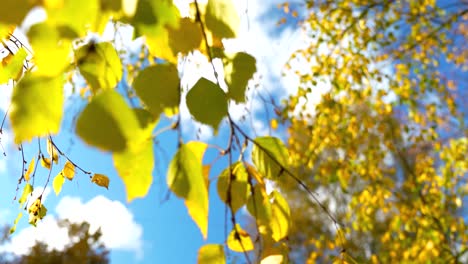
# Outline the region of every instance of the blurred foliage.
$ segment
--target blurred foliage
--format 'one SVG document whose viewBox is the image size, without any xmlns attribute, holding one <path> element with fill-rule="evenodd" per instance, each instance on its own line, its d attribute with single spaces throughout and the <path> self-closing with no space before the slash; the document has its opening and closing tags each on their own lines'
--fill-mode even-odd
<svg viewBox="0 0 468 264">
<path fill-rule="evenodd" d="M 225 204 L 225 244 L 209 244 L 200 248 L 198 260 L 225 263 L 228 255 L 242 253 L 249 264 L 262 259 L 266 263 L 287 262 L 289 256 L 298 262 L 321 263 L 339 262 L 358 263 L 459 263 L 468 260 L 467 202 L 468 186 L 467 172 L 468 132 L 465 127 L 466 104 L 467 38 L 468 4 L 463 1 L 439 1 L 431 0 L 397 1 L 322 0 L 305 2 L 297 11 L 288 3 L 279 6 L 287 15 L 278 24 L 287 23 L 286 18 L 298 20 L 307 45 L 294 53 L 285 69 L 300 79 L 298 90 L 276 109 L 279 119 L 270 121 L 271 127 L 288 126 L 288 141 L 265 135 L 254 137 L 242 124 L 231 117 L 229 105 L 246 102 L 246 94 L 257 69 L 255 56 L 242 52 L 226 54 L 222 40 L 239 36 L 240 19 L 232 0 L 210 0 L 205 4 L 192 2 L 188 17 L 182 17 L 172 0 L 77 0 L 19 1 L 7 0 L 5 5 L 11 12 L 0 11 L 1 56 L 0 83 L 14 85 L 8 118 L 14 139 L 22 154 L 22 170 L 18 178 L 18 190 L 24 186 L 18 203 L 29 215 L 29 222 L 34 225 L 47 214 L 41 196 L 30 202 L 37 173 L 49 175 L 43 185 L 52 184 L 57 196 L 63 185 L 83 174 L 99 187 L 112 188 L 110 177 L 83 169 L 61 150 L 52 137 L 58 133 L 66 116 L 64 86 L 71 86 L 83 105 L 70 129 L 90 147 L 111 153 L 116 171 L 125 186 L 128 201 L 146 196 L 152 184 L 156 159 L 154 146 L 162 133 L 172 131 L 175 150 L 166 177 L 169 192 L 184 200 L 187 211 L 204 238 L 208 239 L 210 169 L 221 157 L 227 166 L 216 179 L 219 197 Z M 183 119 L 179 110 L 187 108 L 193 119 L 212 128 L 215 136 L 222 123 L 229 132 L 219 147 L 202 140 L 186 142 L 182 134 Z M 181 80 L 192 73 L 182 71 L 179 62 L 188 62 L 194 53 L 212 66 L 214 79 L 201 78 L 191 85 L 183 85 Z M 33 6 L 41 8 L 48 14 L 45 20 L 26 29 L 31 49 L 17 38 L 14 30 Z M 254 232 L 238 221 L 236 211 L 245 206 L 254 220 Z M 33 139 L 38 141 L 37 156 L 26 158 L 22 147 Z M 88 253 L 90 244 L 73 244 L 72 249 Z M 218 155 L 210 162 L 204 158 L 208 148 Z M 114 33 L 114 38 L 102 40 L 106 30 Z M 45 252 L 45 245 L 38 245 L 32 252 Z M 132 36 L 123 36 L 122 31 L 133 29 Z M 11 233 L 22 216 L 20 212 Z M 47 144 L 47 154 L 40 148 Z M 270 185 L 280 189 L 270 192 Z M 52 181 L 51 171 L 58 172 Z"/>
<path fill-rule="evenodd" d="M 318 198 L 329 209 L 335 220 L 323 213 L 323 208 L 312 202 L 295 184 L 281 183 L 280 187 L 291 206 L 292 225 L 289 240 L 293 258 L 313 263 L 461 263 L 468 261 L 468 131 L 465 125 L 468 110 L 466 100 L 467 95 L 468 47 L 468 3 L 464 1 L 360 1 L 339 0 L 335 1 L 306 1 L 307 14 L 300 24 L 308 46 L 294 52 L 287 66 L 287 71 L 297 75 L 300 80 L 298 91 L 283 102 L 283 110 L 279 118 L 288 128 L 289 161 L 295 174 L 310 188 L 318 193 Z M 296 12 L 286 3 L 280 6 L 286 13 Z"/>
</svg>

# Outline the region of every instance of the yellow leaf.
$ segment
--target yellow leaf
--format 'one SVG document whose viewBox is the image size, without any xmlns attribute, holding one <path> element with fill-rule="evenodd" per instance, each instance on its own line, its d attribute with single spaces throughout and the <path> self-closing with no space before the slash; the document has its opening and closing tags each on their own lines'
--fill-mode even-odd
<svg viewBox="0 0 468 264">
<path fill-rule="evenodd" d="M 235 228 L 233 229 L 227 239 L 227 245 L 230 250 L 237 252 L 243 252 L 250 251 L 254 249 L 254 246 L 252 241 L 249 235 L 246 231 L 241 228 L 239 224 L 236 224 Z"/>
<path fill-rule="evenodd" d="M 273 118 L 272 120 L 271 118 L 270 125 L 273 130 L 276 130 L 278 127 L 278 123 L 277 119 Z"/>
<path fill-rule="evenodd" d="M 270 199 L 273 199 L 272 206 L 272 217 L 270 225 L 272 232 L 272 236 L 275 241 L 279 241 L 288 235 L 289 231 L 290 223 L 290 209 L 288 204 L 284 197 L 276 190 L 270 194 Z"/>
<path fill-rule="evenodd" d="M 67 161 L 62 171 L 63 176 L 67 178 L 67 179 L 71 181 L 74 177 L 75 173 L 75 166 L 69 161 Z"/>
<path fill-rule="evenodd" d="M 110 181 L 108 177 L 102 174 L 94 174 L 94 175 L 91 180 L 91 181 L 99 186 L 104 187 L 107 189 L 108 189 L 109 183 Z"/>
<path fill-rule="evenodd" d="M 124 151 L 113 154 L 114 165 L 120 177 L 124 183 L 127 195 L 127 201 L 130 202 L 136 198 L 142 198 L 146 196 L 150 188 L 153 181 L 152 173 L 154 166 L 154 159 L 153 146 L 151 141 L 144 141 L 134 145 L 130 148 Z"/>
<path fill-rule="evenodd" d="M 201 247 L 198 252 L 198 259 L 197 263 L 200 264 L 210 263 L 211 264 L 225 264 L 226 262 L 223 246 L 218 244 L 208 244 Z"/>
<path fill-rule="evenodd" d="M 28 169 L 25 174 L 24 177 L 26 181 L 29 181 L 30 179 L 31 173 L 32 173 L 34 169 L 35 161 L 34 157 L 33 157 L 29 165 Z"/>
<path fill-rule="evenodd" d="M 202 161 L 203 159 L 203 157 L 208 145 L 206 143 L 198 141 L 189 141 L 191 142 L 187 142 L 186 144 L 195 155 L 197 159 L 198 160 Z"/>
<path fill-rule="evenodd" d="M 209 207 L 208 190 L 205 179 L 203 175 L 202 160 L 203 153 L 206 148 L 206 144 L 198 142 L 190 142 L 181 146 L 169 165 L 167 180 L 167 183 L 172 192 L 179 197 L 184 199 L 189 214 L 200 230 L 206 240 L 208 228 L 208 209 Z"/>
<path fill-rule="evenodd" d="M 53 189 L 56 195 L 58 196 L 61 191 L 63 185 L 65 181 L 65 177 L 64 176 L 61 171 L 61 173 L 57 174 L 54 179 L 53 182 L 52 187 L 53 185 Z"/>
<path fill-rule="evenodd" d="M 11 234 L 15 232 L 16 230 L 17 225 L 23 214 L 22 213 L 21 211 L 17 216 L 17 217 L 14 222 L 13 226 L 10 228 L 9 233 Z"/>
<path fill-rule="evenodd" d="M 48 139 L 47 140 L 47 151 L 50 156 L 56 165 L 58 162 L 59 157 L 58 153 L 58 150 L 53 146 L 52 142 Z"/>
<path fill-rule="evenodd" d="M 50 169 L 51 167 L 51 160 L 48 158 L 42 157 L 41 160 L 41 165 L 45 168 Z"/>
</svg>

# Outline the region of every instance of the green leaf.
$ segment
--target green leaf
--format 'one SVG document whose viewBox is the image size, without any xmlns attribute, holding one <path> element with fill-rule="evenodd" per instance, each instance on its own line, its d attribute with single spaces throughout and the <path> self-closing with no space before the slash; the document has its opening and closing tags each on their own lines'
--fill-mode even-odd
<svg viewBox="0 0 468 264">
<path fill-rule="evenodd" d="M 11 54 L 3 59 L 0 64 L 0 84 L 6 84 L 11 79 L 15 80 L 19 80 L 23 72 L 23 66 L 28 54 L 27 53 L 24 48 L 21 48 L 17 53 L 13 55 Z"/>
<path fill-rule="evenodd" d="M 290 209 L 288 204 L 284 197 L 276 190 L 269 195 L 272 200 L 272 217 L 270 225 L 272 232 L 272 236 L 275 241 L 278 241 L 284 238 L 288 235 L 289 231 L 291 215 L 290 214 Z"/>
<path fill-rule="evenodd" d="M 175 109 L 179 106 L 180 96 L 180 82 L 176 66 L 172 64 L 158 64 L 153 66 L 152 66 L 145 69 L 139 73 L 134 82 L 134 88 L 138 96 L 144 103 L 152 114 L 157 118 L 165 109 L 167 113 L 175 113 Z"/>
<path fill-rule="evenodd" d="M 29 0 L 4 0 L 1 2 L 0 15 L 0 22 L 2 23 L 9 24 L 13 24 L 20 25 L 26 15 L 29 11 L 31 6 Z"/>
<path fill-rule="evenodd" d="M 66 67 L 70 65 L 70 60 L 69 55 L 72 42 L 62 38 L 57 28 L 47 23 L 40 23 L 32 26 L 28 32 L 28 38 L 34 50 L 34 62 L 36 70 L 40 75 L 49 76 L 55 76 L 63 72 Z"/>
<path fill-rule="evenodd" d="M 140 108 L 134 108 L 133 110 L 139 122 L 140 127 L 142 130 L 143 138 L 150 138 L 152 133 L 156 126 L 159 120 L 159 119 L 154 117 L 150 112 L 144 109 Z"/>
<path fill-rule="evenodd" d="M 197 263 L 200 264 L 207 264 L 205 263 L 214 264 L 225 264 L 226 260 L 224 252 L 224 248 L 222 245 L 218 244 L 208 244 L 201 247 L 198 252 L 198 258 Z"/>
<path fill-rule="evenodd" d="M 169 45 L 169 39 L 167 27 L 178 28 L 180 16 L 179 10 L 177 8 L 170 0 L 139 0 L 137 6 L 135 15 L 130 23 L 135 27 L 137 36 L 145 36 L 146 41 L 149 46 L 150 53 L 154 56 L 161 58 L 173 63 L 177 63 L 177 58 L 173 53 Z"/>
<path fill-rule="evenodd" d="M 127 197 L 127 201 L 129 202 L 136 198 L 141 198 L 146 196 L 149 190 L 153 180 L 152 174 L 154 166 L 154 160 L 153 145 L 151 140 L 144 141 L 140 144 L 132 147 L 121 153 L 116 153 L 113 155 L 114 165 L 120 177 L 123 181 L 126 189 Z"/>
<path fill-rule="evenodd" d="M 212 126 L 216 131 L 221 121 L 227 114 L 228 108 L 226 95 L 220 87 L 214 83 L 202 77 L 187 94 L 186 99 L 187 106 L 192 116 L 199 122 Z"/>
<path fill-rule="evenodd" d="M 33 189 L 32 185 L 28 183 L 24 186 L 22 194 L 19 200 L 20 207 L 24 206 L 23 205 L 27 200 L 29 195 L 32 193 Z"/>
<path fill-rule="evenodd" d="M 93 97 L 92 101 L 89 103 L 77 119 L 76 132 L 86 143 L 104 150 L 113 152 L 124 151 L 133 140 L 140 139 L 142 134 L 137 116 L 133 110 L 129 108 L 123 97 L 114 90 L 107 90 Z"/>
<path fill-rule="evenodd" d="M 221 200 L 226 203 L 228 202 L 227 200 L 228 192 L 231 191 L 230 198 L 230 207 L 234 213 L 244 205 L 246 204 L 247 199 L 250 192 L 250 186 L 248 182 L 248 176 L 247 171 L 242 162 L 237 162 L 231 165 L 231 171 L 228 167 L 222 172 L 218 179 L 217 186 L 218 193 Z M 232 177 L 229 176 L 232 171 Z"/>
<path fill-rule="evenodd" d="M 253 76 L 256 71 L 256 61 L 254 57 L 244 52 L 240 52 L 225 61 L 225 76 L 228 87 L 228 97 L 239 103 L 245 102 L 245 91 L 247 87 L 248 82 Z"/>
<path fill-rule="evenodd" d="M 104 0 L 100 0 L 100 10 L 105 11 L 109 10 L 112 11 L 120 11 L 122 7 L 122 0 Z M 123 0 L 125 2 L 131 2 L 128 0 Z M 135 2 L 136 2 L 136 0 L 132 1 Z"/>
<path fill-rule="evenodd" d="M 113 155 L 114 165 L 119 175 L 122 179 L 126 188 L 127 196 L 127 201 L 129 202 L 136 198 L 140 198 L 146 196 L 149 190 L 153 180 L 152 174 L 154 166 L 154 160 L 153 145 L 150 137 L 152 132 L 157 124 L 151 114 L 142 109 L 133 109 L 139 121 L 140 128 L 144 131 L 141 141 L 133 143 L 128 149 L 121 153 L 116 153 Z"/>
<path fill-rule="evenodd" d="M 179 197 L 184 199 L 187 208 L 190 215 L 199 228 L 204 238 L 206 239 L 208 228 L 208 189 L 203 174 L 202 165 L 202 161 L 200 157 L 200 153 L 204 153 L 206 149 L 206 144 L 200 142 L 196 143 L 191 142 L 182 145 L 177 152 L 169 165 L 167 180 L 167 183 L 172 192 L 173 192 Z"/>
<path fill-rule="evenodd" d="M 93 29 L 96 23 L 99 13 L 100 6 L 100 1 L 92 0 L 67 0 L 65 1 L 61 1 L 60 0 L 61 4 L 55 4 L 56 1 L 46 1 L 45 8 L 47 12 L 47 22 L 55 25 L 60 26 L 68 27 L 74 31 L 80 36 L 85 36 L 89 28 Z"/>
<path fill-rule="evenodd" d="M 78 49 L 75 54 L 77 64 L 80 72 L 86 80 L 95 94 L 101 89 L 111 89 L 117 86 L 118 82 L 121 80 L 123 72 L 121 61 L 113 45 L 109 42 L 103 42 L 101 43 L 91 43 L 83 46 Z"/>
<path fill-rule="evenodd" d="M 255 142 L 252 151 L 252 160 L 258 169 L 258 171 L 266 177 L 270 179 L 275 179 L 281 175 L 282 171 L 282 167 L 285 168 L 287 167 L 288 154 L 287 150 L 281 140 L 277 138 L 273 137 L 259 137 L 254 140 Z"/>
<path fill-rule="evenodd" d="M 61 172 L 57 174 L 54 179 L 53 182 L 52 187 L 53 185 L 53 189 L 56 195 L 58 196 L 62 189 L 62 187 L 65 181 L 65 177 L 63 176 L 62 172 Z"/>
<path fill-rule="evenodd" d="M 254 249 L 254 246 L 252 241 L 249 235 L 246 231 L 241 228 L 239 224 L 236 224 L 232 231 L 230 233 L 227 239 L 227 245 L 230 250 L 237 252 L 245 252 L 250 251 Z"/>
<path fill-rule="evenodd" d="M 258 184 L 254 186 L 254 187 L 252 192 L 247 201 L 247 209 L 250 214 L 258 221 L 259 225 L 262 225 L 268 227 L 272 218 L 272 209 L 271 205 L 270 200 L 263 185 Z"/>
<path fill-rule="evenodd" d="M 20 142 L 32 140 L 35 137 L 39 137 L 44 136 L 58 132 L 62 120 L 64 99 L 63 88 L 64 81 L 62 76 L 54 77 L 48 77 L 38 76 L 34 74 L 30 74 L 21 80 L 15 88 L 13 92 L 12 101 L 12 107 L 10 117 L 12 126 L 15 136 L 15 143 L 19 144 Z"/>
<path fill-rule="evenodd" d="M 174 29 L 170 28 L 168 29 L 169 33 L 169 44 L 174 54 L 181 52 L 182 54 L 186 54 L 191 51 L 195 49 L 199 48 L 202 41 L 202 34 L 199 25 L 188 18 L 182 18 L 178 29 Z"/>
<path fill-rule="evenodd" d="M 205 20 L 207 28 L 216 36 L 220 38 L 235 38 L 237 34 L 240 24 L 240 20 L 235 7 L 231 0 L 209 0 L 207 5 L 206 10 Z"/>
</svg>

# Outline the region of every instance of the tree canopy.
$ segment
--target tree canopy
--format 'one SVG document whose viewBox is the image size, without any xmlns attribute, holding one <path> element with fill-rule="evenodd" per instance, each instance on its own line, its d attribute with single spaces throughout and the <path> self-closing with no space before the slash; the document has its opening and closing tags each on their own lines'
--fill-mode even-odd
<svg viewBox="0 0 468 264">
<path fill-rule="evenodd" d="M 11 103 L 0 128 L 0 135 L 7 123 L 23 156 L 18 181 L 20 212 L 10 232 L 14 232 L 24 210 L 29 216 L 29 223 L 36 225 L 47 213 L 42 196 L 32 199 L 37 174 L 47 174 L 44 186 L 51 185 L 56 195 L 78 174 L 86 175 L 96 185 L 109 189 L 113 177 L 91 169 L 93 164 L 77 164 L 54 139 L 63 129 L 64 120 L 70 118 L 72 132 L 90 147 L 111 154 L 115 170 L 126 188 L 127 202 L 146 197 L 151 186 L 156 162 L 155 146 L 163 134 L 171 133 L 175 151 L 167 165 L 166 182 L 171 194 L 184 200 L 187 211 L 205 240 L 209 237 L 210 186 L 214 186 L 225 205 L 226 236 L 224 244 L 206 244 L 199 249 L 198 263 L 226 263 L 226 255 L 239 254 L 249 263 L 286 263 L 290 261 L 357 263 L 383 263 L 399 261 L 406 263 L 460 263 L 468 259 L 467 199 L 468 191 L 468 131 L 465 127 L 466 104 L 463 100 L 466 92 L 467 50 L 463 45 L 468 37 L 468 4 L 463 1 L 306 1 L 302 3 L 285 3 L 279 6 L 285 13 L 278 26 L 299 15 L 299 28 L 306 37 L 307 45 L 293 53 L 284 71 L 300 79 L 297 91 L 279 104 L 264 100 L 265 106 L 277 115 L 268 121 L 280 136 L 256 135 L 232 115 L 231 106 L 248 102 L 247 92 L 254 86 L 257 67 L 255 54 L 225 51 L 224 41 L 239 35 L 240 19 L 233 0 L 192 1 L 188 16 L 183 16 L 171 0 L 69 0 L 47 1 L 7 0 L 0 12 L 0 33 L 4 54 L 0 68 L 0 83 L 14 86 Z M 187 109 L 193 120 L 209 127 L 222 139 L 222 145 L 213 145 L 196 137 L 187 140 L 183 135 L 182 109 Z M 191 73 L 182 67 L 194 53 L 204 57 L 211 65 L 212 78 L 204 77 L 188 82 Z M 38 6 L 47 13 L 46 19 L 27 28 L 27 45 L 14 32 L 29 12 Z M 65 96 L 67 87 L 80 97 L 81 109 L 73 115 L 65 111 Z M 209 172 L 219 159 L 224 159 L 227 165 L 218 176 Z M 25 157 L 23 147 L 34 148 L 38 155 Z M 114 33 L 114 38 L 107 40 L 100 38 L 107 29 Z M 130 27 L 134 31 L 131 38 L 124 37 L 122 32 Z M 243 223 L 247 211 L 251 218 L 250 224 Z M 215 152 L 215 158 L 208 160 L 206 152 Z M 228 131 L 227 136 L 218 134 L 222 127 Z"/>
<path fill-rule="evenodd" d="M 28 254 L 20 256 L 4 254 L 0 254 L 0 263 L 9 264 L 24 263 L 22 264 L 33 263 L 49 264 L 58 263 L 87 263 L 102 264 L 109 263 L 108 254 L 110 253 L 100 241 L 101 234 L 100 230 L 93 232 L 89 232 L 90 224 L 85 222 L 79 224 L 70 222 L 66 220 L 60 220 L 58 225 L 62 226 L 68 230 L 69 239 L 72 243 L 64 246 L 63 250 L 50 249 L 48 245 L 40 241 L 36 241 L 36 244 L 30 249 Z M 1 241 L 0 245 L 8 243 L 8 236 L 9 230 L 8 226 L 5 230 L 5 238 Z"/>
</svg>

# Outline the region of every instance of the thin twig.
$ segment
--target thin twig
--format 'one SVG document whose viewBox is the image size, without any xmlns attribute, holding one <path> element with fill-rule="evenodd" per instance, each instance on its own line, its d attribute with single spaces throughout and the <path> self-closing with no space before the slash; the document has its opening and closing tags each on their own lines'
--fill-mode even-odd
<svg viewBox="0 0 468 264">
<path fill-rule="evenodd" d="M 49 136 L 49 139 L 51 143 L 54 147 L 53 149 L 52 147 L 52 152 L 54 148 L 58 151 L 59 154 L 63 156 L 74 166 L 80 170 L 84 173 L 90 175 L 93 173 L 85 170 L 79 166 L 74 162 L 63 152 L 58 148 L 54 141 L 53 141 L 51 136 Z M 51 154 L 52 156 L 53 158 L 53 154 Z M 52 160 L 51 163 L 53 163 Z"/>
</svg>

